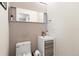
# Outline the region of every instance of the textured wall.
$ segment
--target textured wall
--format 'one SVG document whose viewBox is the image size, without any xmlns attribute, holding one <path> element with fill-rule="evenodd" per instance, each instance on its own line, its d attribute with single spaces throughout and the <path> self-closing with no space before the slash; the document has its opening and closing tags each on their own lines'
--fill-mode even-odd
<svg viewBox="0 0 79 59">
<path fill-rule="evenodd" d="M 45 30 L 45 25 L 41 23 L 34 23 L 24 22 L 20 22 L 10 21 L 9 24 L 9 28 L 10 42 L 10 49 L 9 47 L 10 51 L 10 54 L 8 55 L 15 55 L 16 51 L 15 48 L 16 50 L 16 44 L 17 42 L 30 41 L 32 42 L 32 51 L 34 51 L 37 47 L 37 37 L 41 35 L 41 32 Z"/>
<path fill-rule="evenodd" d="M 16 16 L 16 8 L 18 8 L 28 9 L 40 12 L 46 12 L 47 10 L 47 6 L 45 4 L 41 4 L 37 2 L 38 3 L 34 2 L 10 2 L 9 5 L 9 7 L 17 7 L 15 8 L 13 8 L 12 13 L 10 10 L 9 8 L 9 21 L 10 19 L 10 15 L 11 13 L 15 16 L 14 17 L 13 19 L 15 21 L 11 21 L 9 22 L 9 26 L 10 38 L 10 49 L 9 47 L 10 51 L 9 55 L 15 55 L 16 51 L 15 49 L 17 48 L 15 46 L 17 42 L 21 42 L 30 40 L 32 43 L 32 51 L 34 51 L 37 47 L 36 48 L 37 44 L 37 37 L 42 34 L 40 33 L 45 30 L 45 25 L 43 23 L 39 23 L 31 22 L 32 23 L 28 22 L 16 22 L 16 20 L 15 22 L 16 18 L 15 14 Z"/>
</svg>

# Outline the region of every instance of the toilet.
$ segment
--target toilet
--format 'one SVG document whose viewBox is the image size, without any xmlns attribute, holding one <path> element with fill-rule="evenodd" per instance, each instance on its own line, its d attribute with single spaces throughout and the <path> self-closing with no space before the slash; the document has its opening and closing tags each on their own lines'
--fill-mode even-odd
<svg viewBox="0 0 79 59">
<path fill-rule="evenodd" d="M 27 42 L 22 42 L 16 43 L 16 56 L 32 56 L 31 49 L 31 42 L 29 41 L 25 41 Z"/>
</svg>

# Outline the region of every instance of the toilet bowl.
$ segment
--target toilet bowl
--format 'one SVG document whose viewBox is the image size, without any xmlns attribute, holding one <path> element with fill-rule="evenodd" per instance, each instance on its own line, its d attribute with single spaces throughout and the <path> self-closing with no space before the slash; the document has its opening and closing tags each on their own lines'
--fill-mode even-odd
<svg viewBox="0 0 79 59">
<path fill-rule="evenodd" d="M 29 41 L 25 41 L 27 42 L 22 42 L 16 43 L 16 56 L 32 56 L 31 51 L 31 42 Z"/>
</svg>

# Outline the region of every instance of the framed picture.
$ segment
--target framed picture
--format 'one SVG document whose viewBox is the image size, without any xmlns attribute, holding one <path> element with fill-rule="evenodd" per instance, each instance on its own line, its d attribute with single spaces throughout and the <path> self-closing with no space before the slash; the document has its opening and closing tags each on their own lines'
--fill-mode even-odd
<svg viewBox="0 0 79 59">
<path fill-rule="evenodd" d="M 0 2 L 0 4 L 6 11 L 7 9 L 7 2 Z"/>
</svg>

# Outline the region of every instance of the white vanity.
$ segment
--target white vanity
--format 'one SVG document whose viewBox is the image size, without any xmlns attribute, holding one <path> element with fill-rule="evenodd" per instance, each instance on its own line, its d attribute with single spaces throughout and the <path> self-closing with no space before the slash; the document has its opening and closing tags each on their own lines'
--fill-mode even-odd
<svg viewBox="0 0 79 59">
<path fill-rule="evenodd" d="M 38 49 L 40 52 L 42 56 L 53 56 L 54 54 L 54 40 L 55 38 L 54 37 L 46 36 L 39 36 L 38 39 Z"/>
</svg>

